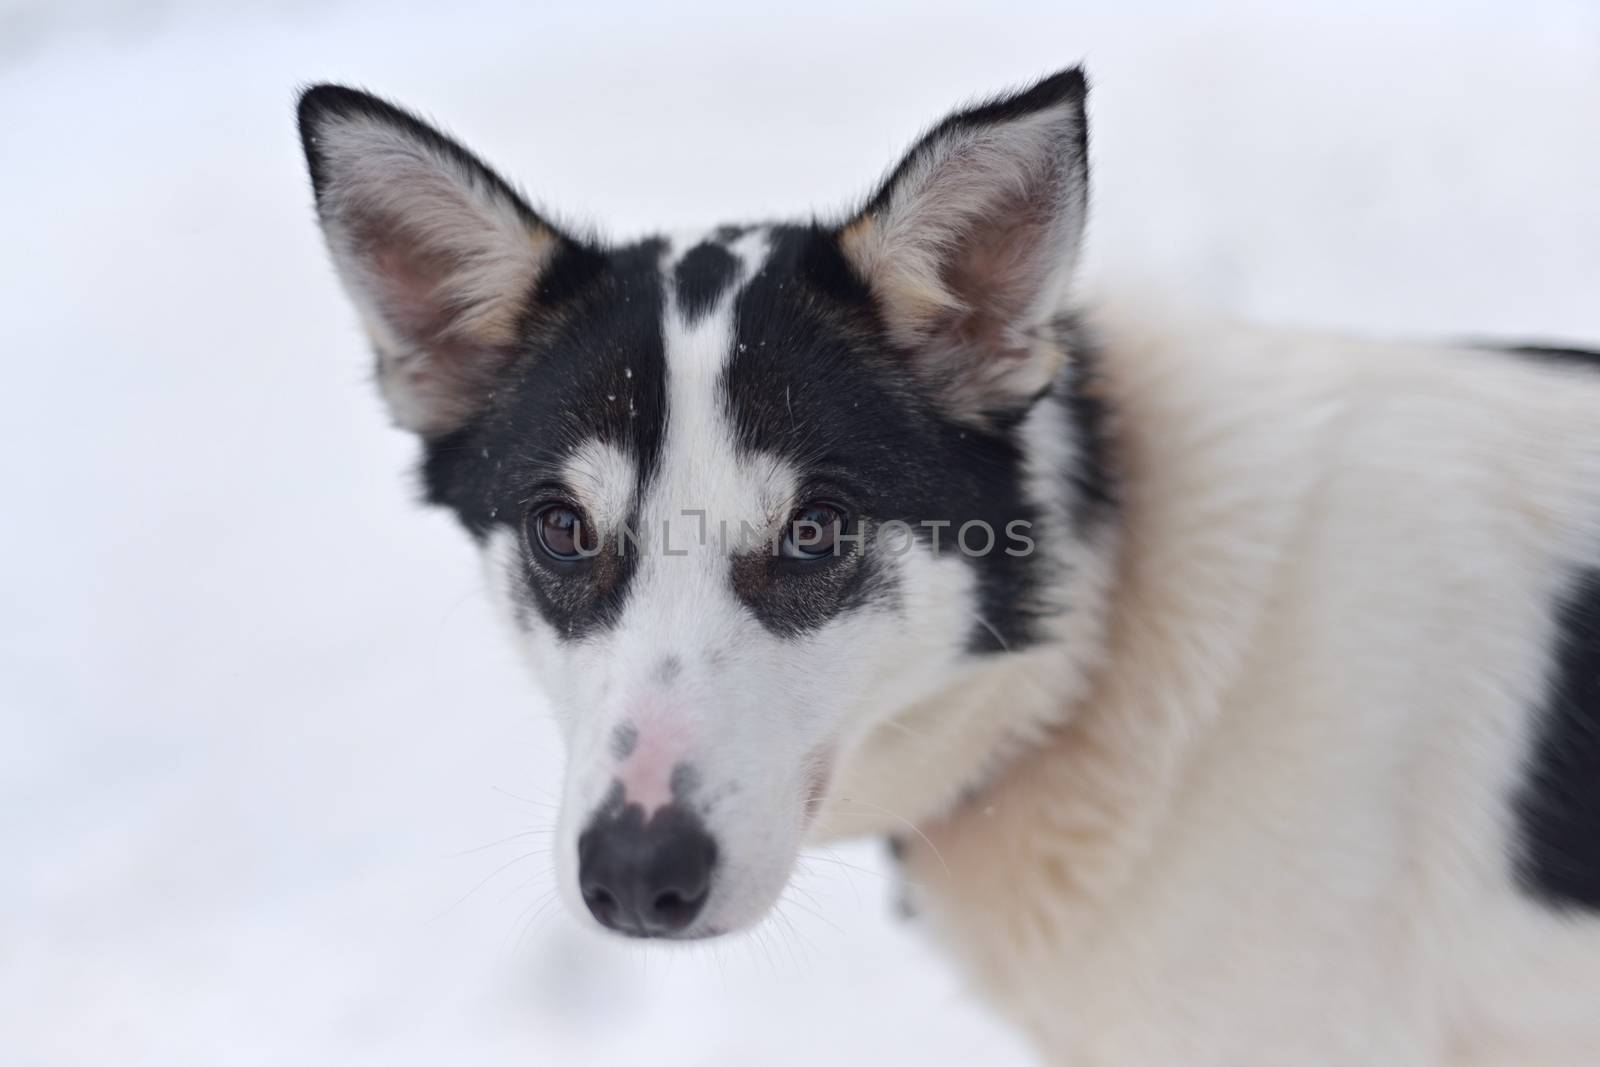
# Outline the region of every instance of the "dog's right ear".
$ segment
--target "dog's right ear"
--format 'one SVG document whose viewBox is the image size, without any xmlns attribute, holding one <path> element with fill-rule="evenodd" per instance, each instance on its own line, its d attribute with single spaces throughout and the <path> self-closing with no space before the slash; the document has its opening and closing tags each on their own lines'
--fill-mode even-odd
<svg viewBox="0 0 1600 1067">
<path fill-rule="evenodd" d="M 398 424 L 429 437 L 460 427 L 481 407 L 498 372 L 515 357 L 521 328 L 540 276 L 559 253 L 577 246 L 540 218 L 506 182 L 464 148 L 414 116 L 368 94 L 336 85 L 317 85 L 301 94 L 298 109 L 299 126 L 322 227 L 339 275 L 365 321 L 378 355 L 377 380 Z"/>
<path fill-rule="evenodd" d="M 914 146 L 861 211 L 838 231 L 841 250 L 876 296 L 890 337 L 910 355 L 910 365 L 958 416 L 980 421 L 997 412 L 1015 413 L 1033 402 L 1053 381 L 1068 355 L 1052 323 L 1063 309 L 1083 231 L 1088 185 L 1086 79 L 1075 67 L 1044 79 L 1031 87 L 949 115 Z"/>
</svg>

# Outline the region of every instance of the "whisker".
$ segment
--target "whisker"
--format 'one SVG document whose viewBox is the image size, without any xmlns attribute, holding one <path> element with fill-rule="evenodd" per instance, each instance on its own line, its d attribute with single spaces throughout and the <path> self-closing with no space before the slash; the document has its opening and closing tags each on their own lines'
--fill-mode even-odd
<svg viewBox="0 0 1600 1067">
<path fill-rule="evenodd" d="M 825 846 L 817 846 L 824 848 L 829 854 L 808 853 L 804 858 L 809 861 L 814 860 L 831 863 L 847 871 L 859 872 L 880 878 L 886 877 L 883 871 L 861 866 L 846 861 L 832 854 L 834 850 Z"/>
<path fill-rule="evenodd" d="M 979 623 L 991 635 L 1004 651 L 1011 652 L 1011 647 L 998 630 L 985 618 L 979 613 L 974 611 L 970 613 L 973 619 Z"/>
<path fill-rule="evenodd" d="M 780 898 L 779 904 L 792 904 L 819 921 L 827 925 L 842 936 L 847 936 L 843 928 L 839 926 L 815 908 L 808 907 L 794 898 Z M 773 914 L 779 914 L 776 910 Z"/>
<path fill-rule="evenodd" d="M 447 855 L 443 858 L 454 859 L 476 854 L 521 838 L 554 832 L 554 827 L 550 828 L 535 828 L 512 834 L 493 842 Z"/>
<path fill-rule="evenodd" d="M 519 802 L 532 806 L 550 809 L 558 809 L 559 805 L 553 802 L 536 800 L 513 793 L 497 785 L 489 787 L 494 791 Z"/>
<path fill-rule="evenodd" d="M 541 872 L 530 877 L 519 883 L 500 898 L 500 902 L 503 903 L 525 890 L 544 877 L 548 876 L 546 872 Z"/>
<path fill-rule="evenodd" d="M 936 846 L 923 830 L 910 820 L 900 814 L 880 805 L 856 798 L 839 798 L 843 802 L 862 805 L 896 820 L 916 834 L 930 849 L 939 861 L 948 877 L 953 877 L 953 873 Z M 845 815 L 854 814 L 861 815 L 866 813 L 836 812 Z"/>
<path fill-rule="evenodd" d="M 804 955 L 806 948 L 803 936 L 790 917 L 782 912 L 783 901 L 779 900 L 773 911 L 773 917 L 784 924 L 782 929 L 786 931 L 783 941 L 798 974 L 808 969 L 809 958 Z"/>
<path fill-rule="evenodd" d="M 498 875 L 516 864 L 539 855 L 545 854 L 549 850 L 537 850 L 523 854 L 508 861 L 493 871 L 447 909 L 435 917 L 435 921 L 444 918 L 458 908 Z"/>
<path fill-rule="evenodd" d="M 525 941 L 529 935 L 538 928 L 538 924 L 541 920 L 550 921 L 560 914 L 559 907 L 551 907 L 559 904 L 560 894 L 558 889 L 552 888 L 544 900 L 525 926 L 519 939 L 519 951 L 521 941 Z"/>
<path fill-rule="evenodd" d="M 514 957 L 522 951 L 523 944 L 531 925 L 558 895 L 556 888 L 552 887 L 524 908 L 513 921 L 512 928 L 517 930 L 517 934 L 508 952 L 503 938 L 501 949 L 502 956 L 509 954 Z"/>
</svg>

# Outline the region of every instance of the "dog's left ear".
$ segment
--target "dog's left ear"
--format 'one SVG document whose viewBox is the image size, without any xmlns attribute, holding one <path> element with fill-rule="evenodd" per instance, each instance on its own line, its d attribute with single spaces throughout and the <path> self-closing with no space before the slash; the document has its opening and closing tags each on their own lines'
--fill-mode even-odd
<svg viewBox="0 0 1600 1067">
<path fill-rule="evenodd" d="M 1051 76 L 1027 90 L 951 115 L 924 136 L 898 165 L 862 211 L 838 232 L 841 249 L 878 299 L 892 340 L 912 354 L 917 371 L 958 414 L 973 418 L 1024 407 L 1048 388 L 1066 357 L 1051 328 L 1062 307 L 1080 246 L 1087 196 L 1086 80 L 1078 68 Z"/>
</svg>

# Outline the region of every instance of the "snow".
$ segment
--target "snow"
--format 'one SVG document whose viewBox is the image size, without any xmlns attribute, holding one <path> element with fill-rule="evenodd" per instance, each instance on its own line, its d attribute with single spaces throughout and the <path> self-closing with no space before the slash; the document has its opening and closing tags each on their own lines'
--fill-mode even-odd
<svg viewBox="0 0 1600 1067">
<path fill-rule="evenodd" d="M 1402 16 L 1368 4 L 1236 5 L 1197 16 L 1174 4 L 993 8 L 804 6 L 776 15 L 599 4 L 557 9 L 458 2 L 434 13 L 388 3 L 116 3 L 0 7 L 0 188 L 9 207 L 0 267 L 0 348 L 5 382 L 0 513 L 0 848 L 0 1062 L 31 1064 L 998 1064 L 1027 1062 L 1022 1045 L 977 1005 L 921 934 L 890 916 L 891 884 L 875 844 L 817 853 L 774 924 L 709 948 L 646 951 L 588 933 L 551 902 L 546 844 L 561 761 L 541 708 L 484 600 L 472 552 L 446 516 L 417 510 L 404 475 L 414 445 L 386 424 L 368 380 L 366 352 L 318 242 L 290 115 L 296 85 L 325 78 L 365 84 L 439 117 L 566 219 L 601 220 L 611 234 L 835 208 L 861 195 L 913 134 L 955 102 L 1084 58 L 1094 80 L 1095 201 L 1089 275 L 1140 281 L 1226 311 L 1371 333 L 1600 339 L 1600 10 L 1583 1 L 1518 6 L 1424 2 Z"/>
</svg>

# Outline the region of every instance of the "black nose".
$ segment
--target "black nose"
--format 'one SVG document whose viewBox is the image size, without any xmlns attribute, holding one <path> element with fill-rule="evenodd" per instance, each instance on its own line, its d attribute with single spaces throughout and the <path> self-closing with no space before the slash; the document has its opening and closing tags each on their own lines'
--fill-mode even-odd
<svg viewBox="0 0 1600 1067">
<path fill-rule="evenodd" d="M 578 838 L 579 886 L 588 909 L 603 926 L 631 936 L 662 937 L 681 933 L 700 913 L 708 897 L 716 853 L 715 843 L 694 814 L 675 802 L 656 810 L 647 822 L 639 805 L 622 806 L 602 811 Z"/>
</svg>

